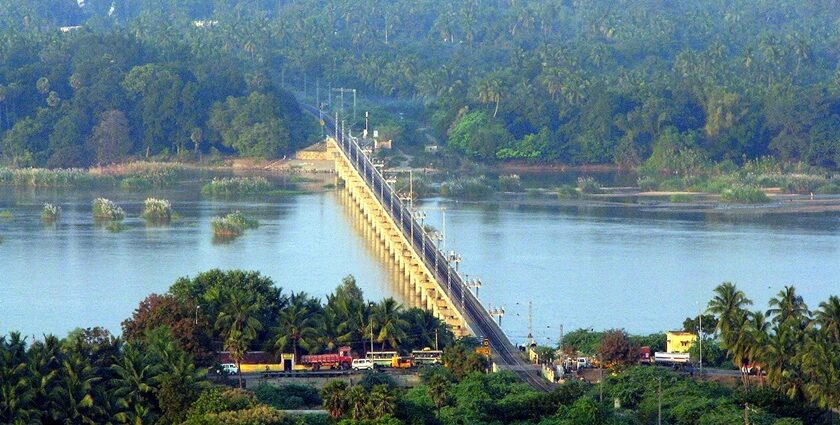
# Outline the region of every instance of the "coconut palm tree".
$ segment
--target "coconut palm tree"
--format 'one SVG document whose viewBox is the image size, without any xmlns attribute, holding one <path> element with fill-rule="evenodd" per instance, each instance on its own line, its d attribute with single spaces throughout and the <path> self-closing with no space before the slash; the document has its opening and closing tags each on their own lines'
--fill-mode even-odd
<svg viewBox="0 0 840 425">
<path fill-rule="evenodd" d="M 431 376 L 426 384 L 428 393 L 434 404 L 439 414 L 441 408 L 449 402 L 449 392 L 451 391 L 452 383 L 443 375 L 438 373 Z"/>
<path fill-rule="evenodd" d="M 154 402 L 154 393 L 159 367 L 151 362 L 148 356 L 132 344 L 127 344 L 124 349 L 123 355 L 119 362 L 110 367 L 117 377 L 111 381 L 114 395 L 119 398 L 117 403 L 124 409 L 133 409 L 133 406 L 140 405 L 148 407 L 152 406 Z"/>
<path fill-rule="evenodd" d="M 387 385 L 383 384 L 373 386 L 369 396 L 369 408 L 368 410 L 372 417 L 372 419 L 377 419 L 385 416 L 394 414 L 396 407 L 396 396 Z"/>
<path fill-rule="evenodd" d="M 224 347 L 230 354 L 232 359 L 236 362 L 238 370 L 241 370 L 241 363 L 250 344 L 256 336 L 258 331 L 262 329 L 262 325 L 257 318 L 259 318 L 261 301 L 259 296 L 255 296 L 250 291 L 238 289 L 229 289 L 223 292 L 222 299 L 225 301 L 216 321 L 215 326 L 225 338 Z M 240 389 L 242 386 L 241 372 L 238 376 Z"/>
<path fill-rule="evenodd" d="M 724 342 L 730 339 L 730 334 L 733 329 L 733 323 L 744 315 L 744 310 L 747 306 L 752 305 L 752 301 L 731 282 L 724 282 L 714 289 L 715 296 L 711 300 L 708 305 L 707 312 L 719 316 L 718 329 Z"/>
<path fill-rule="evenodd" d="M 347 384 L 342 381 L 330 381 L 321 391 L 321 397 L 323 401 L 323 406 L 329 413 L 332 418 L 336 420 L 342 417 L 348 408 L 348 403 L 345 394 L 347 391 Z"/>
<path fill-rule="evenodd" d="M 802 297 L 796 293 L 795 287 L 791 286 L 785 286 L 777 295 L 777 296 L 769 301 L 770 308 L 766 312 L 767 317 L 771 317 L 774 324 L 790 325 L 802 329 L 804 325 L 811 314 L 806 305 Z"/>
<path fill-rule="evenodd" d="M 840 297 L 836 296 L 831 296 L 828 300 L 820 303 L 819 308 L 814 314 L 814 320 L 810 323 L 819 327 L 820 331 L 831 339 L 835 344 L 840 344 Z"/>
<path fill-rule="evenodd" d="M 408 327 L 408 323 L 402 316 L 402 305 L 392 298 L 386 298 L 374 307 L 372 313 L 372 318 L 378 330 L 376 339 L 382 346 L 383 351 L 388 343 L 392 348 L 397 348 L 398 344 L 407 337 L 405 331 Z"/>
<path fill-rule="evenodd" d="M 275 330 L 276 336 L 274 347 L 278 350 L 283 350 L 291 346 L 296 359 L 299 354 L 299 346 L 308 349 L 313 348 L 319 335 L 319 327 L 317 317 L 318 312 L 316 308 L 317 300 L 312 300 L 304 291 L 296 294 L 293 293 L 289 299 L 289 304 L 280 314 L 278 326 Z"/>
<path fill-rule="evenodd" d="M 32 405 L 33 395 L 28 377 L 26 359 L 20 357 L 17 347 L 7 342 L 5 337 L 0 337 L 0 423 L 31 423 L 38 418 L 38 406 Z"/>
<path fill-rule="evenodd" d="M 97 395 L 97 390 L 96 386 L 100 380 L 92 366 L 76 353 L 72 353 L 62 363 L 57 384 L 52 390 L 51 397 L 54 409 L 52 409 L 53 419 L 62 423 L 85 424 L 97 424 L 103 408 L 96 403 Z"/>
<path fill-rule="evenodd" d="M 814 333 L 808 340 L 802 354 L 802 368 L 805 376 L 804 391 L 808 396 L 809 400 L 826 409 L 836 409 L 840 404 L 840 345 L 832 341 L 824 334 Z"/>
</svg>

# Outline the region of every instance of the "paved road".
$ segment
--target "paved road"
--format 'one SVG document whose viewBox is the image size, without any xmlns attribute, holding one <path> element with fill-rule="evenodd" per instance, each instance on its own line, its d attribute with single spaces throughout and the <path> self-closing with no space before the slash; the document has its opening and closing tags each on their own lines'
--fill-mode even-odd
<svg viewBox="0 0 840 425">
<path fill-rule="evenodd" d="M 446 259 L 417 221 L 412 219 L 412 214 L 386 183 L 383 177 L 370 160 L 353 141 L 345 140 L 339 145 L 359 173 L 414 247 L 426 265 L 434 274 L 440 286 L 454 304 L 460 304 L 461 313 L 475 335 L 489 340 L 495 363 L 503 369 L 511 370 L 537 390 L 549 391 L 553 385 L 543 378 L 538 370 L 524 360 L 519 350 L 515 347 L 477 299 L 465 286 L 459 274 L 453 270 Z M 324 117 L 325 124 L 329 132 L 335 133 L 335 123 L 328 117 Z M 304 105 L 304 110 L 317 117 L 319 111 L 312 106 Z"/>
</svg>

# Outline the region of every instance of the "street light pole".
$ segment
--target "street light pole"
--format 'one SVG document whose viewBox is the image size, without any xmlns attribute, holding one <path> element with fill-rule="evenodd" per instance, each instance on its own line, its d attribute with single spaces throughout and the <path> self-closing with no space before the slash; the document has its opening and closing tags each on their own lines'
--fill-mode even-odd
<svg viewBox="0 0 840 425">
<path fill-rule="evenodd" d="M 195 311 L 195 325 L 198 325 L 198 314 L 200 307 L 200 305 L 197 305 Z"/>
</svg>

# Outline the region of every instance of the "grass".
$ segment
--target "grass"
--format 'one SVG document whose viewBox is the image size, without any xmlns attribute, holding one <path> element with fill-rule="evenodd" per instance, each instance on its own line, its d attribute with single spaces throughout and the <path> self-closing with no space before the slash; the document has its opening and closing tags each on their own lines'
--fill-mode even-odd
<svg viewBox="0 0 840 425">
<path fill-rule="evenodd" d="M 580 192 L 584 194 L 597 194 L 601 193 L 601 184 L 594 178 L 590 176 L 586 177 L 579 177 L 577 181 L 577 187 Z"/>
<path fill-rule="evenodd" d="M 31 188 L 88 188 L 114 186 L 116 180 L 111 176 L 95 174 L 83 169 L 55 169 L 57 170 L 34 168 L 24 168 L 24 169 L 0 167 L 0 185 Z"/>
<path fill-rule="evenodd" d="M 0 219 L 12 219 L 13 217 L 13 215 L 11 211 L 7 210 L 4 210 L 0 211 Z"/>
<path fill-rule="evenodd" d="M 460 178 L 447 181 L 440 185 L 440 195 L 446 197 L 468 199 L 473 200 L 487 198 L 493 194 L 493 188 L 488 182 L 486 177 L 482 176 L 480 177 Z"/>
<path fill-rule="evenodd" d="M 670 196 L 670 202 L 673 203 L 689 203 L 694 201 L 694 196 L 686 194 L 674 194 Z"/>
<path fill-rule="evenodd" d="M 580 198 L 580 193 L 575 186 L 570 185 L 566 184 L 559 187 L 557 193 L 558 198 L 562 200 L 575 199 Z"/>
<path fill-rule="evenodd" d="M 144 201 L 144 209 L 141 217 L 151 224 L 166 224 L 171 222 L 173 218 L 173 212 L 170 201 L 162 199 L 149 198 Z"/>
<path fill-rule="evenodd" d="M 236 177 L 232 178 L 213 178 L 213 180 L 203 186 L 201 192 L 205 196 L 217 196 L 221 197 L 234 196 L 241 196 L 260 195 L 265 194 L 272 190 L 272 186 L 266 178 L 262 177 Z"/>
<path fill-rule="evenodd" d="M 835 183 L 833 182 L 821 186 L 816 189 L 814 193 L 825 194 L 840 194 L 840 182 Z"/>
<path fill-rule="evenodd" d="M 238 237 L 247 229 L 258 228 L 258 221 L 246 218 L 240 211 L 236 211 L 221 217 L 214 218 L 212 222 L 214 237 L 226 239 Z"/>
<path fill-rule="evenodd" d="M 302 176 L 297 175 L 293 176 L 289 179 L 290 183 L 316 183 L 321 181 L 321 180 L 314 178 L 307 177 L 303 176 Z"/>
<path fill-rule="evenodd" d="M 726 189 L 721 193 L 721 200 L 725 202 L 735 203 L 756 204 L 769 202 L 770 200 L 764 192 L 759 188 L 755 186 L 740 185 L 736 185 Z"/>
<path fill-rule="evenodd" d="M 50 203 L 45 203 L 43 207 L 41 217 L 44 222 L 51 223 L 57 221 L 61 213 L 61 207 Z"/>
<path fill-rule="evenodd" d="M 106 226 L 105 228 L 109 231 L 113 233 L 118 233 L 126 229 L 127 227 L 120 222 L 118 221 L 110 221 Z"/>
<path fill-rule="evenodd" d="M 118 206 L 110 200 L 103 198 L 96 198 L 93 202 L 93 217 L 98 220 L 109 221 L 122 221 L 125 217 L 125 213 L 122 208 Z"/>
</svg>

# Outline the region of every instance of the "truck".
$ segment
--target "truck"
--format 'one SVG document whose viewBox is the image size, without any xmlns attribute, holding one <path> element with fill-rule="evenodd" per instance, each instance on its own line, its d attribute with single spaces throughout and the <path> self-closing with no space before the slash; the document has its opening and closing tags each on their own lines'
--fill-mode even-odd
<svg viewBox="0 0 840 425">
<path fill-rule="evenodd" d="M 650 347 L 646 346 L 640 347 L 639 356 L 639 363 L 643 365 L 649 365 L 653 363 L 653 356 Z"/>
<path fill-rule="evenodd" d="M 340 347 L 338 353 L 330 354 L 305 355 L 301 357 L 300 364 L 317 371 L 323 369 L 337 369 L 346 370 L 351 367 L 353 359 L 350 355 L 350 347 Z"/>
<path fill-rule="evenodd" d="M 391 367 L 395 369 L 408 369 L 414 367 L 414 358 L 409 356 L 396 356 L 392 358 Z"/>
<path fill-rule="evenodd" d="M 679 353 L 659 352 L 654 353 L 654 362 L 658 365 L 662 365 L 671 366 L 676 369 L 686 366 L 690 366 L 690 357 L 689 353 Z"/>
</svg>

